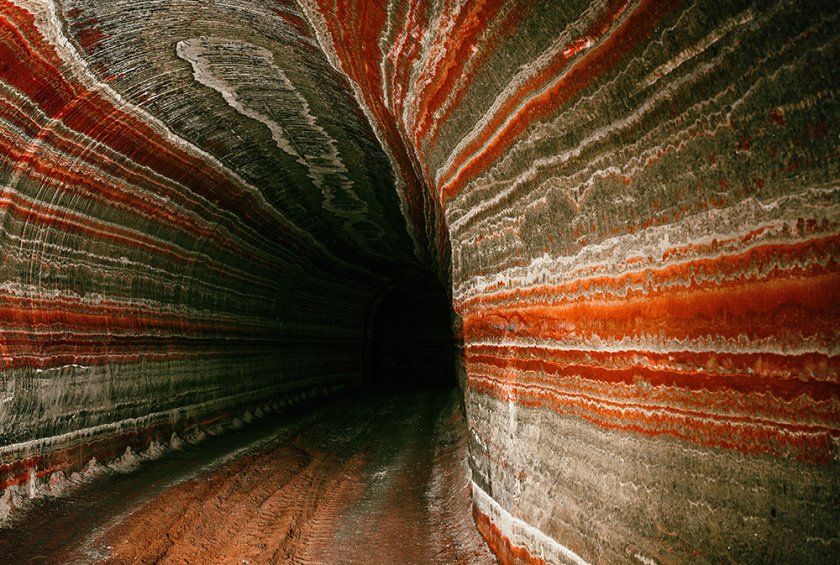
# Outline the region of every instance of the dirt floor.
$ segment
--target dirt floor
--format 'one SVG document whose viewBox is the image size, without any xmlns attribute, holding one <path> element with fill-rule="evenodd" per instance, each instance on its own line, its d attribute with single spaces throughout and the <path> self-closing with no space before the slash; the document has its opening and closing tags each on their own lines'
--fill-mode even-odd
<svg viewBox="0 0 840 565">
<path fill-rule="evenodd" d="M 418 392 L 358 392 L 310 404 L 258 421 L 242 432 L 231 432 L 143 464 L 132 473 L 110 473 L 67 497 L 41 502 L 15 527 L 0 532 L 0 563 L 328 563 L 496 563 L 472 522 L 467 475 L 465 425 L 455 389 Z"/>
</svg>

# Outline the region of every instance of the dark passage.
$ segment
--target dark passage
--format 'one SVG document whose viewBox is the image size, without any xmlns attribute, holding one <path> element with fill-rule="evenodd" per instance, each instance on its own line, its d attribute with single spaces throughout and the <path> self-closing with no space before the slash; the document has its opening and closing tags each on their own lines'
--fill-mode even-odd
<svg viewBox="0 0 840 565">
<path fill-rule="evenodd" d="M 409 389 L 451 387 L 456 386 L 455 358 L 455 342 L 452 330 L 450 300 L 440 282 L 433 275 L 424 273 L 410 276 L 386 290 L 382 299 L 373 305 L 368 329 L 371 348 L 368 366 L 369 380 L 374 387 L 389 389 Z"/>
</svg>

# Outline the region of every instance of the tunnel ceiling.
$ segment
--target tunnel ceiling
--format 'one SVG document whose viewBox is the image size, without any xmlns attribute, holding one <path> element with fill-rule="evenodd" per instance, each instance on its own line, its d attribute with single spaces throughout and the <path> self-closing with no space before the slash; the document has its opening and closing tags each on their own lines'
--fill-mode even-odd
<svg viewBox="0 0 840 565">
<path fill-rule="evenodd" d="M 0 0 L 0 489 L 31 494 L 96 458 L 101 462 L 268 404 L 336 390 L 364 379 L 366 327 L 386 288 L 428 269 L 444 282 L 452 298 L 459 381 L 465 393 L 476 522 L 496 553 L 510 560 L 572 561 L 829 560 L 837 554 L 840 312 L 838 180 L 837 5 L 833 2 L 616 0 L 575 1 L 425 0 Z"/>
<path fill-rule="evenodd" d="M 294 262 L 303 250 L 329 261 L 368 266 L 375 272 L 411 261 L 410 244 L 398 206 L 391 167 L 343 75 L 329 65 L 299 7 L 275 2 L 70 2 L 60 4 L 62 24 L 88 71 L 134 109 L 143 111 L 188 144 L 195 155 L 205 154 L 201 167 L 237 177 L 245 189 L 262 199 L 251 204 L 261 210 L 237 216 L 271 241 L 278 255 L 288 254 Z M 230 190 L 219 206 L 229 210 L 237 195 Z M 301 239 L 299 249 L 290 246 L 284 228 Z M 108 138 L 120 138 L 115 132 L 107 132 Z"/>
</svg>

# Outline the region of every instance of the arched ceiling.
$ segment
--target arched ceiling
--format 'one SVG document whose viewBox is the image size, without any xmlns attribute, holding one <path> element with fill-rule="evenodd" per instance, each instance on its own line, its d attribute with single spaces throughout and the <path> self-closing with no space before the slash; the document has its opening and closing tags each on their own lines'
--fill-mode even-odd
<svg viewBox="0 0 840 565">
<path fill-rule="evenodd" d="M 358 263 L 369 262 L 371 269 L 412 260 L 396 193 L 391 168 L 345 78 L 328 63 L 300 9 L 293 3 L 261 2 L 121 1 L 113 2 L 62 2 L 59 7 L 68 37 L 89 70 L 130 105 L 154 117 L 179 137 L 214 158 L 219 164 L 259 191 L 270 206 L 297 229 L 304 231 L 334 255 Z"/>
</svg>

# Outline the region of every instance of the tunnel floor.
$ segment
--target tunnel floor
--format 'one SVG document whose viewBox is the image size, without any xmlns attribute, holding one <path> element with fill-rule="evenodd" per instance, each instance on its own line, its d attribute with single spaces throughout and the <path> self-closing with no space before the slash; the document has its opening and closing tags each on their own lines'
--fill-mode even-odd
<svg viewBox="0 0 840 565">
<path fill-rule="evenodd" d="M 40 500 L 16 526 L 0 530 L 0 554 L 13 563 L 496 563 L 472 522 L 466 468 L 466 429 L 456 389 L 395 392 L 367 391 L 344 394 L 299 406 L 265 418 L 240 431 L 225 434 L 145 462 L 132 472 L 110 472 L 65 497 Z"/>
</svg>

